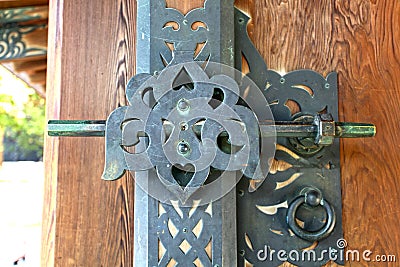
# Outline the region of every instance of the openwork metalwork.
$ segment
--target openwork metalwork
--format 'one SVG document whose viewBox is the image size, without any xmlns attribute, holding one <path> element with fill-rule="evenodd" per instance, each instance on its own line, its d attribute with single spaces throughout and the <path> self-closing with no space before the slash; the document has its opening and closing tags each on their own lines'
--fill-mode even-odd
<svg viewBox="0 0 400 267">
<path fill-rule="evenodd" d="M 0 24 L 2 25 L 29 21 L 42 18 L 40 17 L 42 16 L 35 14 L 36 15 L 29 14 L 29 12 L 34 11 L 35 7 L 22 7 L 18 8 L 14 8 L 0 9 Z"/>
<path fill-rule="evenodd" d="M 268 177 L 261 185 L 255 181 L 241 180 L 237 187 L 238 198 L 237 207 L 238 237 L 238 266 L 277 266 L 286 261 L 301 266 L 320 266 L 331 260 L 343 265 L 341 249 L 336 243 L 342 237 L 339 153 L 339 144 L 335 140 L 331 146 L 317 145 L 315 137 L 297 137 L 293 138 L 279 137 L 277 141 L 277 150 Z M 259 63 L 263 60 L 253 46 L 248 46 L 249 40 L 242 22 L 248 19 L 243 13 L 236 11 L 236 28 L 242 29 L 236 33 L 236 54 L 243 53 L 250 71 L 247 75 L 253 78 L 263 90 L 265 96 L 272 110 L 275 120 L 298 122 L 311 122 L 315 120 L 314 114 L 321 114 L 324 119 L 327 112 L 337 119 L 337 73 L 330 73 L 326 78 L 313 71 L 307 70 L 299 70 L 282 75 L 266 68 L 266 64 Z M 319 192 L 321 205 L 312 206 L 305 202 L 306 196 L 310 190 Z M 283 250 L 287 252 L 286 257 L 277 257 L 272 251 Z M 242 67 L 242 59 L 236 59 L 236 68 Z M 265 76 L 261 77 L 257 74 L 264 72 Z M 323 250 L 330 252 L 324 255 Z"/>
<path fill-rule="evenodd" d="M 47 28 L 47 24 L 34 24 L 30 25 L 28 22 L 35 19 L 39 19 L 40 15 L 31 15 L 27 14 L 34 8 L 22 8 L 6 9 L 0 10 L 0 60 L 1 60 L 25 57 L 35 55 L 44 55 L 48 52 L 46 49 L 35 47 L 29 47 L 24 38 L 31 33 L 39 29 Z M 24 24 L 18 24 L 20 23 L 26 23 Z"/>
<path fill-rule="evenodd" d="M 2 26 L 0 30 L 0 59 L 7 59 L 25 57 L 33 54 L 37 55 L 39 53 L 44 55 L 47 51 L 45 49 L 35 48 L 27 48 L 26 44 L 23 39 L 24 35 L 26 35 L 38 29 L 47 27 L 47 25 L 33 25 L 35 26 L 17 27 L 6 27 Z"/>
<path fill-rule="evenodd" d="M 167 266 L 171 263 L 193 263 L 199 266 L 214 266 L 211 264 L 217 262 L 221 256 L 216 248 L 220 244 L 219 237 L 215 235 L 217 228 L 214 224 L 212 218 L 219 214 L 213 214 L 212 209 L 213 204 L 211 202 L 209 205 L 197 206 L 193 208 L 186 208 L 173 205 L 160 204 L 158 208 L 160 214 L 158 218 L 158 223 L 161 227 L 157 230 L 157 235 L 159 239 L 158 249 L 159 253 L 158 262 L 158 266 Z"/>
<path fill-rule="evenodd" d="M 240 87 L 233 77 L 218 73 L 217 68 L 221 70 L 225 67 L 210 63 L 206 70 L 198 63 L 193 61 L 191 52 L 176 53 L 172 63 L 156 76 L 140 74 L 132 78 L 127 87 L 126 94 L 130 106 L 117 109 L 109 116 L 106 127 L 106 162 L 103 178 L 109 180 L 118 179 L 126 170 L 143 171 L 155 168 L 160 181 L 184 204 L 193 193 L 202 187 L 203 203 L 217 199 L 204 193 L 206 181 L 210 175 L 211 169 L 222 172 L 220 176 L 222 180 L 225 172 L 239 171 L 249 178 L 260 180 L 266 177 L 269 160 L 260 161 L 263 143 L 261 138 L 258 119 L 251 109 L 252 103 L 247 103 L 241 96 Z M 146 135 L 148 144 L 144 151 L 129 152 L 128 147 L 134 147 L 141 142 L 137 135 Z M 262 118 L 273 119 L 266 102 L 258 104 L 264 107 Z M 275 138 L 271 130 L 269 153 L 264 151 L 265 155 L 273 156 Z M 229 184 L 228 190 L 222 190 L 217 194 L 221 197 L 236 184 L 237 180 L 232 180 Z M 166 196 L 163 191 L 152 195 L 160 200 Z M 260 92 L 257 99 L 264 98 Z M 148 95 L 149 101 L 144 100 Z"/>
<path fill-rule="evenodd" d="M 161 70 L 171 62 L 172 58 L 172 50 L 181 51 L 193 51 L 193 58 L 197 61 L 211 61 L 229 65 L 233 65 L 233 55 L 232 50 L 228 47 L 233 47 L 234 31 L 232 24 L 234 16 L 233 9 L 233 4 L 234 0 L 212 1 L 206 0 L 203 7 L 192 10 L 185 15 L 178 10 L 171 8 L 166 8 L 165 0 L 149 1 L 151 0 L 138 0 L 138 38 L 137 49 L 143 61 L 137 64 L 137 73 L 153 73 Z"/>
<path fill-rule="evenodd" d="M 186 208 L 178 204 L 179 208 L 175 209 L 167 208 L 165 213 L 160 220 L 160 206 L 168 206 L 146 192 L 159 191 L 160 179 L 154 168 L 148 171 L 140 171 L 135 173 L 135 181 L 142 181 L 142 186 L 135 187 L 135 266 L 141 266 L 145 262 L 149 266 L 164 266 L 167 261 L 170 265 L 177 264 L 183 266 L 193 265 L 198 266 L 236 266 L 236 246 L 232 246 L 236 241 L 236 221 L 234 216 L 236 199 L 234 190 L 230 190 L 225 196 L 211 203 L 212 213 L 203 209 L 210 203 L 205 206 L 194 201 L 196 193 L 202 193 L 198 190 L 193 193 L 191 199 L 186 200 Z M 234 15 L 233 0 L 215 1 L 205 1 L 203 8 L 193 10 L 184 16 L 177 10 L 166 7 L 165 1 L 155 0 L 138 0 L 137 35 L 137 52 L 136 72 L 141 73 L 147 73 L 161 76 L 162 70 L 172 63 L 173 56 L 188 49 L 191 55 L 191 60 L 203 61 L 205 66 L 210 61 L 217 62 L 233 66 L 233 48 L 234 30 L 232 23 Z M 191 235 L 193 226 L 184 226 L 196 218 L 201 218 L 204 234 L 183 239 L 187 233 Z M 173 218 L 174 225 L 180 232 L 175 238 L 170 228 L 163 236 L 159 235 L 164 227 L 166 218 Z M 237 181 L 241 177 L 235 172 L 225 172 L 226 177 L 220 181 Z M 174 100 L 174 108 L 185 110 L 186 103 L 179 98 Z M 138 144 L 137 148 L 144 152 L 151 143 Z M 176 182 L 184 185 L 188 180 L 182 174 Z M 185 124 L 178 126 L 185 128 L 196 122 L 187 120 Z M 212 179 L 214 172 L 218 174 L 218 170 L 211 169 L 208 179 Z M 184 142 L 179 150 L 184 154 L 186 149 Z M 154 100 L 150 95 L 146 98 L 151 104 Z M 225 183 L 220 183 L 215 189 L 223 188 Z M 181 210 L 182 216 L 176 216 L 176 210 Z M 162 129 L 167 128 L 172 123 L 168 121 Z M 163 187 L 166 195 L 171 191 Z M 205 240 L 212 241 L 204 247 Z M 191 140 L 184 140 L 188 145 Z M 212 255 L 206 252 L 212 250 Z"/>
<path fill-rule="evenodd" d="M 137 185 L 135 191 L 135 266 L 142 266 L 145 261 L 148 266 L 277 266 L 286 261 L 301 266 L 320 266 L 331 260 L 343 265 L 343 247 L 338 244 L 343 235 L 342 228 L 339 144 L 335 137 L 369 137 L 375 135 L 375 126 L 368 124 L 338 122 L 337 95 L 337 73 L 331 73 L 326 77 L 310 70 L 300 70 L 282 74 L 269 69 L 247 35 L 248 16 L 233 7 L 233 0 L 205 1 L 204 7 L 196 9 L 185 15 L 174 9 L 166 7 L 165 0 L 138 0 L 138 18 L 137 69 L 140 74 L 131 79 L 126 89 L 126 97 L 130 106 L 117 108 L 105 121 L 72 121 L 49 122 L 49 133 L 58 136 L 106 136 L 106 161 L 103 178 L 107 180 L 119 179 L 127 169 L 133 171 Z M 238 69 L 238 73 L 219 64 L 214 68 L 212 60 Z"/>
</svg>

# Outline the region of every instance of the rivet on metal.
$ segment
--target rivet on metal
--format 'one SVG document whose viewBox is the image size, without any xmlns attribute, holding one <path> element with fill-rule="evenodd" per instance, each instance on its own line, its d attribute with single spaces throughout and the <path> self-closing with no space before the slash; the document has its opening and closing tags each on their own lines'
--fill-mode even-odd
<svg viewBox="0 0 400 267">
<path fill-rule="evenodd" d="M 188 111 L 190 107 L 190 106 L 187 100 L 185 99 L 180 99 L 177 104 L 177 108 L 181 111 L 183 111 L 181 112 Z"/>
<path fill-rule="evenodd" d="M 313 207 L 320 205 L 322 198 L 321 193 L 315 190 L 311 190 L 305 194 L 305 203 Z"/>
<path fill-rule="evenodd" d="M 182 141 L 178 143 L 177 150 L 179 154 L 183 155 L 187 155 L 190 151 L 190 147 L 188 143 L 184 141 Z"/>
<path fill-rule="evenodd" d="M 189 127 L 187 123 L 186 122 L 182 122 L 181 121 L 180 126 L 181 131 L 185 131 L 188 130 Z"/>
</svg>

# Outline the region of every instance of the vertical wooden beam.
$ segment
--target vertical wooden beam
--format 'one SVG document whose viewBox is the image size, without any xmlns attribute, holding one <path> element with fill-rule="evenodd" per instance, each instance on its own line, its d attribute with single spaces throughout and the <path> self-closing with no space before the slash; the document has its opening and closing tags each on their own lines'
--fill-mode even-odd
<svg viewBox="0 0 400 267">
<path fill-rule="evenodd" d="M 194 0 L 188 1 L 170 0 L 166 0 L 166 6 L 169 8 L 174 8 L 178 10 L 183 14 L 187 14 L 190 10 L 197 8 L 200 8 L 204 6 L 204 1 L 206 0 Z"/>
<path fill-rule="evenodd" d="M 44 154 L 45 172 L 44 195 L 44 201 L 42 221 L 41 266 L 55 266 L 56 218 L 57 205 L 56 201 L 57 195 L 58 170 L 59 138 L 48 138 L 45 134 Z M 47 119 L 60 119 L 60 114 L 61 71 L 62 41 L 62 37 L 63 33 L 62 29 L 63 25 L 62 17 L 63 13 L 63 6 L 62 1 L 51 1 L 49 7 L 49 39 L 47 65 L 47 86 L 49 89 L 46 93 L 46 115 Z"/>
<path fill-rule="evenodd" d="M 133 227 L 133 181 L 129 176 L 114 182 L 101 181 L 104 159 L 104 138 L 46 138 L 45 160 L 47 169 L 46 174 L 46 192 L 43 231 L 42 266 L 130 266 L 133 261 L 132 235 Z M 124 104 L 124 89 L 128 80 L 134 73 L 134 65 L 135 1 L 122 0 L 116 1 L 55 1 L 50 2 L 50 35 L 48 64 L 47 119 L 104 119 L 116 106 Z"/>
</svg>

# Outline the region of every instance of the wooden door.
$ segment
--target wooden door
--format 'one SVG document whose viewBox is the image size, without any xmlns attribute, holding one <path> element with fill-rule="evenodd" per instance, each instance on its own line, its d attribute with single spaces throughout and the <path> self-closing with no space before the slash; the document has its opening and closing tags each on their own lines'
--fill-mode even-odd
<svg viewBox="0 0 400 267">
<path fill-rule="evenodd" d="M 344 233 L 349 249 L 372 250 L 372 255 L 395 254 L 400 262 L 400 233 L 398 229 L 400 218 L 400 184 L 397 175 L 400 171 L 399 135 L 400 107 L 400 1 L 377 1 L 357 0 L 317 1 L 237 0 L 236 5 L 250 14 L 252 18 L 249 30 L 252 39 L 271 69 L 287 71 L 303 68 L 309 68 L 324 74 L 336 70 L 339 75 L 339 114 L 341 120 L 371 122 L 377 125 L 377 137 L 370 139 L 345 140 L 341 142 L 341 155 Z M 104 138 L 46 138 L 45 162 L 46 166 L 45 201 L 42 246 L 42 266 L 130 266 L 133 261 L 133 181 L 129 176 L 113 182 L 107 182 L 100 179 L 104 162 Z M 124 88 L 129 78 L 134 75 L 136 0 L 101 1 L 53 0 L 50 5 L 47 89 L 47 113 L 49 119 L 105 119 L 111 111 L 120 105 L 125 105 Z M 191 1 L 169 0 L 168 5 L 184 10 L 201 5 L 201 0 Z M 361 261 L 347 264 L 357 266 L 371 266 L 378 263 Z M 392 263 L 381 263 L 377 266 L 396 266 Z"/>
</svg>

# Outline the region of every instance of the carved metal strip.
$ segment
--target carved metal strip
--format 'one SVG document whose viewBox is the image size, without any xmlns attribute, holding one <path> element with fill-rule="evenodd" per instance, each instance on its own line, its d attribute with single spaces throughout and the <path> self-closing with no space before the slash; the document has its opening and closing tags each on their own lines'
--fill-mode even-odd
<svg viewBox="0 0 400 267">
<path fill-rule="evenodd" d="M 153 73 L 161 70 L 171 62 L 172 58 L 172 49 L 183 51 L 194 51 L 201 46 L 201 51 L 194 57 L 198 61 L 210 61 L 217 62 L 229 65 L 233 65 L 233 55 L 232 50 L 228 48 L 233 45 L 233 29 L 232 25 L 225 27 L 224 25 L 233 21 L 234 15 L 231 11 L 233 7 L 233 0 L 205 1 L 204 7 L 195 9 L 185 15 L 173 8 L 166 8 L 166 1 L 160 1 L 138 0 L 138 17 L 137 21 L 138 29 L 138 41 L 137 45 L 138 57 L 142 61 L 137 63 L 137 73 Z"/>
<path fill-rule="evenodd" d="M 192 207 L 180 207 L 179 204 L 169 205 L 161 203 L 150 196 L 137 185 L 135 195 L 135 266 L 141 266 L 145 263 L 149 266 L 165 266 L 169 264 L 178 264 L 175 266 L 190 266 L 190 261 L 195 266 L 236 266 L 236 226 L 234 214 L 236 209 L 235 189 L 219 200 L 214 202 L 208 206 L 196 206 L 195 202 Z M 184 15 L 177 10 L 166 7 L 165 1 L 153 0 L 138 0 L 137 34 L 138 38 L 136 68 L 138 73 L 158 74 L 164 67 L 171 63 L 172 57 L 171 47 L 176 52 L 181 51 L 195 51 L 196 47 L 202 46 L 201 50 L 197 55 L 193 52 L 193 56 L 196 60 L 221 62 L 233 66 L 233 44 L 234 34 L 232 25 L 234 13 L 233 8 L 233 0 L 206 1 L 203 8 L 195 9 Z M 134 179 L 144 181 L 148 190 L 154 190 L 158 185 L 154 181 L 158 179 L 154 168 L 148 171 L 136 172 Z"/>
<path fill-rule="evenodd" d="M 39 12 L 43 11 L 34 7 L 27 7 L 23 8 L 0 9 L 0 60 L 5 60 L 33 56 L 46 55 L 47 51 L 46 47 L 41 47 L 35 46 L 29 43 L 28 36 L 35 31 L 47 28 L 47 24 L 44 24 L 42 20 L 46 18 Z"/>
<path fill-rule="evenodd" d="M 0 24 L 2 27 L 7 24 L 15 24 L 17 23 L 33 21 L 34 20 L 45 19 L 44 17 L 39 14 L 34 12 L 39 8 L 35 7 L 24 7 L 20 8 L 14 8 L 0 9 Z"/>
<path fill-rule="evenodd" d="M 47 25 L 31 25 L 33 26 L 13 27 L 7 26 L 3 26 L 0 30 L 0 60 L 6 60 L 17 58 L 32 56 L 46 55 L 47 51 L 46 49 L 33 47 L 29 47 L 29 44 L 26 43 L 25 37 L 29 34 L 39 29 L 43 29 L 47 27 Z"/>
</svg>

